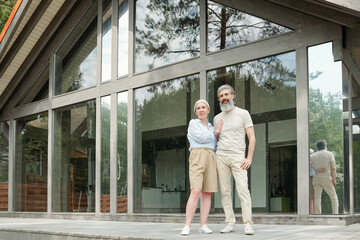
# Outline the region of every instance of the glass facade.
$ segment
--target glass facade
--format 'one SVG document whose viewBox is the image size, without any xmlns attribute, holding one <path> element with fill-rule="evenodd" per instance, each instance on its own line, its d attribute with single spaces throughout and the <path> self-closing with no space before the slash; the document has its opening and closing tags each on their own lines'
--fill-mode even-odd
<svg viewBox="0 0 360 240">
<path fill-rule="evenodd" d="M 135 46 L 135 72 L 141 72 L 179 61 L 199 56 L 200 50 L 200 9 L 198 0 L 188 0 L 184 1 L 172 0 L 164 2 L 158 1 L 145 0 L 143 1 L 136 1 Z"/>
<path fill-rule="evenodd" d="M 16 120 L 15 143 L 15 170 L 14 211 L 33 212 L 47 212 L 47 187 L 48 165 L 48 118 L 47 113 L 42 113 Z"/>
<path fill-rule="evenodd" d="M 74 4 L 82 12 L 69 23 L 64 21 L 51 39 L 55 44 L 43 67 L 33 63 L 36 74 L 19 87 L 23 95 L 14 98 L 14 104 L 7 103 L 2 118 L 0 145 L 0 210 L 13 212 L 90 213 L 96 216 L 106 213 L 128 214 L 157 213 L 175 214 L 184 213 L 190 191 L 188 171 L 189 144 L 186 136 L 189 121 L 197 117 L 192 108 L 199 98 L 207 99 L 211 108 L 209 120 L 212 124 L 214 116 L 220 112 L 217 93 L 218 87 L 226 83 L 232 85 L 236 92 L 235 105 L 250 112 L 254 125 L 256 144 L 252 165 L 248 172 L 253 211 L 268 214 L 303 214 L 304 203 L 298 198 L 312 196 L 298 181 L 299 169 L 308 170 L 300 156 L 307 155 L 300 146 L 316 150 L 315 141 L 326 138 L 328 150 L 334 154 L 336 163 L 336 190 L 339 214 L 347 214 L 352 211 L 350 202 L 354 201 L 354 212 L 360 212 L 360 156 L 360 126 L 358 122 L 360 105 L 360 81 L 353 77 L 345 82 L 345 61 L 334 61 L 334 51 L 343 49 L 331 42 L 335 39 L 331 32 L 322 32 L 319 38 L 305 15 L 285 26 L 287 13 L 260 12 L 258 4 L 242 5 L 236 1 L 228 1 L 231 7 L 223 5 L 226 1 L 173 0 L 165 1 L 101 0 Z M 332 214 L 331 198 L 323 191 L 321 204 L 323 216 Z M 211 213 L 223 213 L 220 191 L 212 197 Z M 233 181 L 232 193 L 235 212 L 241 214 L 241 204 Z M 8 204 L 8 182 L 14 183 L 13 203 Z M 309 136 L 309 142 L 299 142 L 299 122 L 305 126 L 300 132 Z M 309 96 L 309 109 L 300 109 L 302 96 Z M 354 199 L 350 199 L 352 179 L 354 183 Z M 303 20 L 307 29 L 303 33 Z M 348 178 L 353 170 L 353 179 Z M 9 179 L 12 169 L 14 177 Z M 96 2 L 102 3 L 101 10 Z"/>
<path fill-rule="evenodd" d="M 127 140 L 128 128 L 128 92 L 122 92 L 117 95 L 118 100 L 117 111 L 117 159 L 117 179 L 116 177 L 117 183 L 117 212 L 122 213 L 126 213 L 128 210 L 127 204 L 128 200 L 127 196 L 128 194 L 128 173 L 127 175 L 128 167 L 128 159 L 127 150 L 128 144 Z"/>
<path fill-rule="evenodd" d="M 55 54 L 55 90 L 54 95 L 57 95 L 95 86 L 97 81 L 97 32 L 97 5 L 93 2 L 77 24 L 72 30 Z"/>
<path fill-rule="evenodd" d="M 327 150 L 331 152 L 335 156 L 336 178 L 335 195 L 331 190 L 333 185 L 329 176 L 325 177 L 326 172 L 316 174 L 311 178 L 312 184 L 309 189 L 314 192 L 314 198 L 315 210 L 312 214 L 331 214 L 344 213 L 344 165 L 345 161 L 344 156 L 344 143 L 343 108 L 343 91 L 342 68 L 341 62 L 334 62 L 334 58 L 332 52 L 332 43 L 326 43 L 308 48 L 309 84 L 309 126 L 310 148 L 317 152 L 323 149 L 317 149 L 317 140 L 325 140 L 327 143 Z M 313 164 L 316 170 L 320 168 L 326 168 L 330 175 L 331 166 L 324 164 L 320 165 L 314 160 Z M 316 189 L 319 185 L 324 186 L 318 191 L 322 191 L 317 197 L 316 193 Z M 320 177 L 327 180 L 327 183 L 318 183 Z M 320 203 L 320 212 L 316 210 L 317 199 Z M 328 183 L 331 187 L 326 187 Z"/>
<path fill-rule="evenodd" d="M 120 77 L 124 76 L 128 74 L 128 58 L 129 26 L 129 7 L 128 0 L 119 0 L 118 17 L 118 77 Z"/>
<path fill-rule="evenodd" d="M 188 193 L 190 192 L 188 180 L 188 158 L 187 125 L 191 118 L 196 118 L 193 109 L 194 103 L 198 100 L 200 95 L 199 80 L 199 74 L 164 82 L 141 88 L 135 90 L 135 145 L 137 146 L 135 150 L 134 184 L 135 190 L 135 212 L 143 213 L 146 212 L 184 212 Z"/>
<path fill-rule="evenodd" d="M 95 208 L 95 141 L 96 117 L 95 119 L 96 107 L 95 100 L 90 101 L 54 110 L 54 150 L 52 175 L 53 191 L 52 195 L 53 199 L 52 207 L 54 212 L 94 212 Z"/>
<path fill-rule="evenodd" d="M 103 0 L 103 4 L 102 29 L 102 65 L 101 63 L 102 69 L 101 79 L 103 83 L 104 82 L 111 80 L 111 60 L 112 44 L 111 46 L 112 40 L 112 7 L 111 0 Z"/>
<path fill-rule="evenodd" d="M 111 100 L 111 96 L 106 96 L 101 98 L 101 212 L 110 212 L 110 120 Z"/>
<path fill-rule="evenodd" d="M 354 213 L 360 213 L 360 120 L 360 92 L 360 88 L 358 82 L 355 78 L 351 77 L 350 81 L 352 86 L 352 109 L 351 113 L 352 119 L 352 123 L 353 145 L 353 165 L 354 197 L 353 202 L 354 200 Z"/>
<path fill-rule="evenodd" d="M 17 104 L 18 106 L 46 99 L 49 97 L 49 64 L 46 64 L 44 68 L 36 78 L 34 82 L 32 83 L 31 87 L 28 88 L 26 92 Z"/>
<path fill-rule="evenodd" d="M 232 8 L 210 1 L 208 1 L 207 8 L 207 12 L 208 16 L 207 21 L 208 47 L 208 51 L 211 52 L 239 45 L 247 44 L 248 43 L 282 34 L 287 33 L 293 30 L 271 22 Z"/>
<path fill-rule="evenodd" d="M 0 211 L 8 211 L 8 183 L 9 161 L 9 125 L 7 122 L 4 122 L 0 123 L 1 130 L 0 145 Z"/>
<path fill-rule="evenodd" d="M 297 212 L 297 173 L 296 169 L 297 163 L 296 118 L 296 83 L 295 60 L 295 52 L 288 53 L 239 64 L 210 71 L 207 74 L 209 103 L 212 110 L 210 114 L 210 121 L 220 112 L 217 94 L 217 88 L 224 84 L 229 84 L 234 87 L 236 94 L 234 101 L 236 106 L 248 110 L 253 120 L 256 138 L 256 150 L 253 157 L 254 161 L 249 171 L 249 187 L 251 192 L 253 209 L 258 211 L 281 212 Z M 216 192 L 214 206 L 217 211 L 222 211 L 221 194 Z M 235 210 L 239 212 L 240 202 L 233 183 L 234 204 Z M 284 203 L 279 205 L 278 201 Z"/>
</svg>

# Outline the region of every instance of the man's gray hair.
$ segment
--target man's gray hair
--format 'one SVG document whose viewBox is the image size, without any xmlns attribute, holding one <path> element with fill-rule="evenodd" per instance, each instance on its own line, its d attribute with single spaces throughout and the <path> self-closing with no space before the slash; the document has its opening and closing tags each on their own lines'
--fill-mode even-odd
<svg viewBox="0 0 360 240">
<path fill-rule="evenodd" d="M 225 85 L 220 86 L 217 91 L 217 96 L 219 96 L 219 93 L 224 90 L 227 89 L 231 92 L 230 93 L 235 95 L 235 91 L 233 87 L 232 86 L 228 84 L 223 84 Z"/>
</svg>

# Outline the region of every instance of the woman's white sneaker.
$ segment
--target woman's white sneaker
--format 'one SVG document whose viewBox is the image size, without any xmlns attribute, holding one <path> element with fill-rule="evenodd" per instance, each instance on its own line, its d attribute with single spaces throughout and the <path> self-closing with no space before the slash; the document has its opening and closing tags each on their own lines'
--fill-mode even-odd
<svg viewBox="0 0 360 240">
<path fill-rule="evenodd" d="M 201 233 L 210 234 L 212 233 L 212 230 L 208 228 L 209 227 L 205 224 L 203 225 L 199 228 L 199 232 Z"/>
<path fill-rule="evenodd" d="M 185 225 L 182 231 L 181 230 L 181 235 L 187 236 L 188 234 L 189 236 L 190 231 L 190 227 L 186 225 Z"/>
</svg>

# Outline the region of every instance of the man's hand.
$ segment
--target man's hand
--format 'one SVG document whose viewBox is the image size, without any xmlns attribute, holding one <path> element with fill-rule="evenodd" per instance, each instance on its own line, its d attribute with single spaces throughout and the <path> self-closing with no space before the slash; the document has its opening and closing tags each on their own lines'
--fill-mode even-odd
<svg viewBox="0 0 360 240">
<path fill-rule="evenodd" d="M 333 177 L 332 182 L 333 186 L 336 186 L 336 179 L 334 178 Z"/>
<path fill-rule="evenodd" d="M 252 159 L 246 158 L 245 159 L 241 165 L 240 168 L 244 170 L 246 170 L 250 168 L 252 161 Z"/>
</svg>

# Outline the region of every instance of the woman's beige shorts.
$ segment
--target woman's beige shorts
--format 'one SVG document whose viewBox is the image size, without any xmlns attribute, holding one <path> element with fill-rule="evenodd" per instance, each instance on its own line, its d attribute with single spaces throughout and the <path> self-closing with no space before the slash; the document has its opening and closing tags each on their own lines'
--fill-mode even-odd
<svg viewBox="0 0 360 240">
<path fill-rule="evenodd" d="M 189 161 L 189 170 L 190 186 L 191 190 L 197 188 L 201 189 L 203 193 L 204 192 L 217 192 L 217 176 L 216 159 L 215 154 L 213 150 L 209 148 L 193 148 L 190 154 Z"/>
</svg>

